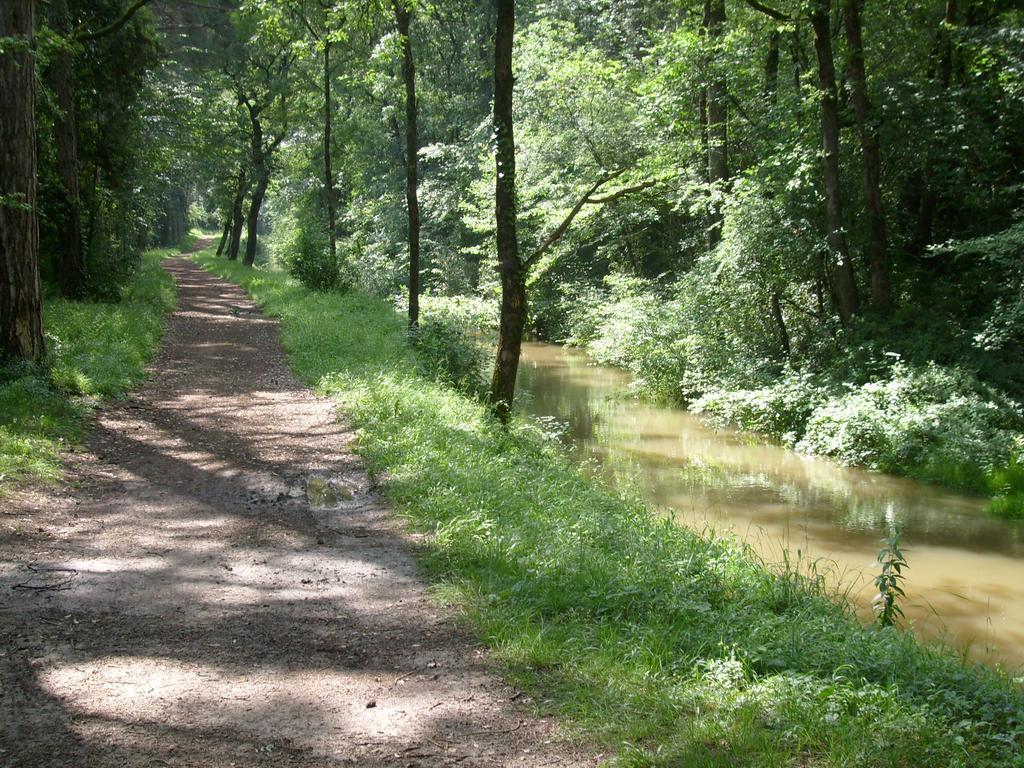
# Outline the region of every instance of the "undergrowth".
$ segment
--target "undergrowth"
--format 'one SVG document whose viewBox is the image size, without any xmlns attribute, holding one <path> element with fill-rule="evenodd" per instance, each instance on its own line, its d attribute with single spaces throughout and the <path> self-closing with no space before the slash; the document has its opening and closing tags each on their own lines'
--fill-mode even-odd
<svg viewBox="0 0 1024 768">
<path fill-rule="evenodd" d="M 768 567 L 735 541 L 703 536 L 655 517 L 638 502 L 583 474 L 538 427 L 519 421 L 504 432 L 480 404 L 444 384 L 426 378 L 407 337 L 403 318 L 385 303 L 354 291 L 341 295 L 310 292 L 278 273 L 249 269 L 205 254 L 198 258 L 205 267 L 242 285 L 269 313 L 282 319 L 282 342 L 299 377 L 345 403 L 359 430 L 359 449 L 393 504 L 415 529 L 428 533 L 422 557 L 442 596 L 461 607 L 504 665 L 511 680 L 535 693 L 543 710 L 554 712 L 609 753 L 613 764 L 627 766 L 1022 766 L 1024 695 L 1008 676 L 919 643 L 901 631 L 862 626 L 849 609 L 822 595 L 820 582 Z"/>
<path fill-rule="evenodd" d="M 38 370 L 16 364 L 0 368 L 0 495 L 26 480 L 55 480 L 60 474 L 60 450 L 82 439 L 87 423 L 86 416 L 98 399 L 121 396 L 143 378 L 145 366 L 155 349 L 162 333 L 164 315 L 175 305 L 173 279 L 160 266 L 160 260 L 174 249 L 147 252 L 116 303 L 47 298 L 44 315 L 48 358 Z"/>
</svg>

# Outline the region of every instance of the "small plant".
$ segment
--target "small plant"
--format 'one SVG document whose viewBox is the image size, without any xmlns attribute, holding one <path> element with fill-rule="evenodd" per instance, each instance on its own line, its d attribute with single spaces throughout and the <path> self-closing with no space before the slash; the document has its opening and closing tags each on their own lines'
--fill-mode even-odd
<svg viewBox="0 0 1024 768">
<path fill-rule="evenodd" d="M 903 618 L 904 614 L 898 602 L 906 596 L 902 585 L 905 580 L 903 570 L 909 567 L 900 546 L 901 531 L 897 528 L 891 532 L 885 546 L 879 551 L 877 560 L 882 566 L 881 573 L 873 580 L 879 592 L 873 603 L 878 611 L 878 622 L 883 627 L 895 626 L 897 618 Z"/>
</svg>

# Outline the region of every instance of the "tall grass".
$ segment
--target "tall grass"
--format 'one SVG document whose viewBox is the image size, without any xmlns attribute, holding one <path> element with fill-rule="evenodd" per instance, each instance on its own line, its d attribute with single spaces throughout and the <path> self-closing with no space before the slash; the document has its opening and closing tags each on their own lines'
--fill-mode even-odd
<svg viewBox="0 0 1024 768">
<path fill-rule="evenodd" d="M 40 371 L 18 364 L 0 368 L 0 495 L 26 480 L 55 480 L 60 474 L 60 450 L 82 439 L 90 409 L 99 399 L 121 396 L 143 378 L 145 366 L 155 350 L 162 333 L 164 315 L 175 305 L 173 279 L 160 266 L 160 260 L 171 250 L 148 251 L 116 303 L 84 301 L 80 303 L 52 297 L 46 301 L 44 322 L 47 335 L 48 359 Z"/>
<path fill-rule="evenodd" d="M 268 312 L 281 318 L 283 342 L 299 377 L 344 402 L 359 430 L 358 447 L 392 503 L 412 528 L 427 533 L 422 559 L 442 598 L 461 607 L 515 682 L 532 692 L 541 709 L 556 713 L 608 754 L 613 765 L 644 766 L 1020 766 L 1024 695 L 1007 675 L 972 664 L 893 629 L 862 626 L 849 609 L 820 595 L 819 582 L 772 570 L 733 540 L 705 537 L 655 517 L 640 504 L 581 472 L 540 429 L 520 421 L 504 432 L 480 404 L 420 374 L 401 319 L 388 305 L 360 294 L 313 294 L 282 276 L 201 255 L 204 266 L 242 285 Z"/>
</svg>

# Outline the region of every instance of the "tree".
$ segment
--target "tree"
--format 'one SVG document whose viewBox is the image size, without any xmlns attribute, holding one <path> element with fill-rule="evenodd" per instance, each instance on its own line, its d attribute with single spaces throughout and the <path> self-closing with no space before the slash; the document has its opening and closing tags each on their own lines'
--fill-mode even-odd
<svg viewBox="0 0 1024 768">
<path fill-rule="evenodd" d="M 724 73 L 724 63 L 715 60 L 721 52 L 720 46 L 726 20 L 725 0 L 705 0 L 705 24 L 707 37 L 712 54 L 709 64 L 708 82 L 706 87 L 707 155 L 708 179 L 712 193 L 711 221 L 708 231 L 708 246 L 713 247 L 720 243 L 722 219 L 720 198 L 722 194 L 721 186 L 729 180 L 728 153 L 728 128 L 727 85 Z"/>
<path fill-rule="evenodd" d="M 497 354 L 488 398 L 499 419 L 505 424 L 510 419 L 526 315 L 526 294 L 524 270 L 518 254 L 516 199 L 516 164 L 512 105 L 514 84 L 512 61 L 515 23 L 515 0 L 497 0 L 497 12 L 494 49 L 494 105 L 493 120 L 495 143 L 495 230 L 501 287 L 501 300 Z"/>
<path fill-rule="evenodd" d="M 0 354 L 38 363 L 45 355 L 39 270 L 36 176 L 34 19 L 34 0 L 10 0 L 0 5 L 0 111 L 3 115 L 0 125 L 0 287 Z"/>
<path fill-rule="evenodd" d="M 866 245 L 871 278 L 871 297 L 875 310 L 882 312 L 888 312 L 892 304 L 891 269 L 889 259 L 881 186 L 881 164 L 878 135 L 872 119 L 867 89 L 860 12 L 860 0 L 843 0 L 843 19 L 848 47 L 848 67 L 851 84 L 853 106 L 860 139 L 863 168 L 863 192 L 868 224 L 868 237 Z"/>
<path fill-rule="evenodd" d="M 405 107 L 406 121 L 405 144 L 406 199 L 408 222 L 408 250 L 409 254 L 408 277 L 408 320 L 411 328 L 415 328 L 419 321 L 420 243 L 420 211 L 418 197 L 418 166 L 419 140 L 417 122 L 418 107 L 416 97 L 416 78 L 410 29 L 412 13 L 407 0 L 393 0 L 396 26 L 402 41 L 403 61 L 402 67 L 405 90 Z"/>
<path fill-rule="evenodd" d="M 832 257 L 835 261 L 835 273 L 833 283 L 837 305 L 842 322 L 847 325 L 859 311 L 859 299 L 844 225 L 840 175 L 839 118 L 838 98 L 831 40 L 831 25 L 830 0 L 812 0 L 811 17 L 817 63 L 820 97 L 820 114 L 825 205 L 826 240 Z"/>
<path fill-rule="evenodd" d="M 82 239 L 81 202 L 79 187 L 79 167 L 76 128 L 76 106 L 73 59 L 70 11 L 67 0 L 55 0 L 50 9 L 51 22 L 55 31 L 65 39 L 53 55 L 45 76 L 46 83 L 53 92 L 59 113 L 54 123 L 54 132 L 58 181 L 58 201 L 52 213 L 61 236 L 57 241 L 56 260 L 57 278 L 63 295 L 70 298 L 80 298 L 86 291 L 86 273 Z"/>
<path fill-rule="evenodd" d="M 249 122 L 251 183 L 249 208 L 245 218 L 247 239 L 243 263 L 247 266 L 252 266 L 256 258 L 259 216 L 270 180 L 272 158 L 288 133 L 287 107 L 288 75 L 294 56 L 288 49 L 268 53 L 263 46 L 259 51 L 250 51 L 251 42 L 246 42 L 240 70 L 234 73 L 235 94 L 240 106 L 244 106 Z M 266 134 L 264 124 L 269 114 L 277 125 L 276 130 Z"/>
</svg>

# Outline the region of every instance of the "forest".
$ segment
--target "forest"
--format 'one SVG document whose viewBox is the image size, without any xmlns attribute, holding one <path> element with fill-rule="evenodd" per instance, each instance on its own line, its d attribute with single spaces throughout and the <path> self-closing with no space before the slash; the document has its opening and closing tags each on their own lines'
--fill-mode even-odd
<svg viewBox="0 0 1024 768">
<path fill-rule="evenodd" d="M 935 545 L 939 529 L 979 525 L 992 544 L 967 536 L 965 548 L 1008 555 L 1019 574 L 1024 513 L 1024 11 L 1015 0 L 4 0 L 0 12 L 0 502 L 59 482 L 109 406 L 148 384 L 169 316 L 186 297 L 183 274 L 161 267 L 181 256 L 238 286 L 280 325 L 281 345 L 297 381 L 337 400 L 354 425 L 356 451 L 386 499 L 427 543 L 420 554 L 427 577 L 501 660 L 503 674 L 617 765 L 1020 765 L 1024 705 L 1016 673 L 975 663 L 955 632 L 948 649 L 917 638 L 902 609 L 915 574 L 890 511 L 867 527 L 883 531 L 876 619 L 866 622 L 811 565 L 771 562 L 732 537 L 663 523 L 643 495 L 582 471 L 566 447 L 571 428 L 542 416 L 524 376 L 531 350 L 558 348 L 628 377 L 614 399 L 690 415 L 737 445 L 768 444 L 782 456 L 820 457 L 865 485 L 884 482 L 936 505 L 918 541 Z M 712 484 L 721 466 L 691 459 L 688 483 Z M 1005 634 L 1011 668 L 1024 647 L 1024 628 Z M 46 765 L 42 751 L 15 765 Z"/>
</svg>

